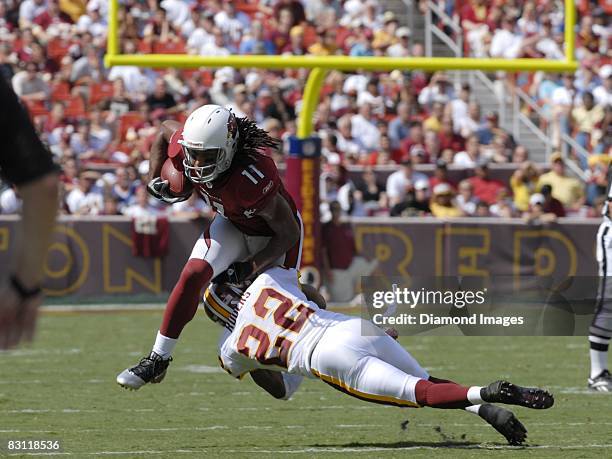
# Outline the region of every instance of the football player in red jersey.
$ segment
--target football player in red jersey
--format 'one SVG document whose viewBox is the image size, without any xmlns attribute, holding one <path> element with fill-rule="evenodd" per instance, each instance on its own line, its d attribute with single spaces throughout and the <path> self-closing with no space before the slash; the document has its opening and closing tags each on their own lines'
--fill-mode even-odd
<svg viewBox="0 0 612 459">
<path fill-rule="evenodd" d="M 169 296 L 161 326 L 158 332 L 152 351 L 135 366 L 125 370 L 117 376 L 117 383 L 126 388 L 137 389 L 147 383 L 158 383 L 164 378 L 172 353 L 182 329 L 196 314 L 201 290 L 208 286 L 210 281 L 239 283 L 274 265 L 298 269 L 301 253 L 302 225 L 295 204 L 283 185 L 273 160 L 260 152 L 264 148 L 277 146 L 277 141 L 246 118 L 236 118 L 232 112 L 218 105 L 205 105 L 194 111 L 182 126 L 174 121 L 165 121 L 151 149 L 148 191 L 162 201 L 172 203 L 185 199 L 189 196 L 175 196 L 170 192 L 168 183 L 160 178 L 161 168 L 167 158 L 182 159 L 185 175 L 194 186 L 194 190 L 217 212 L 209 227 L 199 237 L 177 283 Z"/>
</svg>

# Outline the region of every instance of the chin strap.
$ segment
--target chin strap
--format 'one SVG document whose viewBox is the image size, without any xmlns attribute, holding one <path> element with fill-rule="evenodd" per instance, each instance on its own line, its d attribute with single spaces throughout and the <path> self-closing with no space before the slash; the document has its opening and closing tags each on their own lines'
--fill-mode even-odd
<svg viewBox="0 0 612 459">
<path fill-rule="evenodd" d="M 26 300 L 36 296 L 40 294 L 42 290 L 40 286 L 32 289 L 27 288 L 19 281 L 15 275 L 11 275 L 10 280 L 12 286 L 19 295 L 22 300 Z"/>
</svg>

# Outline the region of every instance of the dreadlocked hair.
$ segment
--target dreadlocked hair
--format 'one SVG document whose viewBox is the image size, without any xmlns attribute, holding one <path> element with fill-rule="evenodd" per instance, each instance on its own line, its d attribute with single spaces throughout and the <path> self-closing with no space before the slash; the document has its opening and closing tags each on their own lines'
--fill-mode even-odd
<svg viewBox="0 0 612 459">
<path fill-rule="evenodd" d="M 262 155 L 265 148 L 279 149 L 280 145 L 280 140 L 271 137 L 268 132 L 258 127 L 255 122 L 245 117 L 242 118 L 236 118 L 239 137 L 236 152 L 234 157 L 236 162 L 240 162 L 254 156 Z"/>
</svg>

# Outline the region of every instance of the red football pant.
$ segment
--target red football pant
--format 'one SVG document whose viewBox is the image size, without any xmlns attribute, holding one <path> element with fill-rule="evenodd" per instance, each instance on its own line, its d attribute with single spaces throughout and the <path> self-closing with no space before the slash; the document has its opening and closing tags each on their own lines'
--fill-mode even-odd
<svg viewBox="0 0 612 459">
<path fill-rule="evenodd" d="M 429 380 L 421 380 L 416 384 L 415 391 L 416 400 L 419 405 L 443 409 L 461 409 L 471 405 L 467 398 L 468 388 L 455 383 L 451 381 L 430 377 Z"/>
<path fill-rule="evenodd" d="M 182 271 L 179 279 L 172 291 L 169 297 L 160 329 L 160 333 L 166 337 L 175 339 L 178 338 L 185 325 L 193 319 L 197 310 L 202 290 L 207 287 L 211 280 L 213 275 L 213 271 L 210 265 L 206 260 L 196 259 L 189 259 Z"/>
</svg>

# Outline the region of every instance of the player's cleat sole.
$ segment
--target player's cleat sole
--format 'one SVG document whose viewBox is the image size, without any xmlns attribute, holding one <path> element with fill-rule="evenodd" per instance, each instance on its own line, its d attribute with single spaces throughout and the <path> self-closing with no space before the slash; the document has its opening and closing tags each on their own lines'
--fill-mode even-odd
<svg viewBox="0 0 612 459">
<path fill-rule="evenodd" d="M 164 359 L 153 351 L 149 356 L 142 358 L 138 365 L 123 371 L 117 376 L 116 381 L 119 385 L 127 389 L 133 390 L 137 390 L 144 385 L 148 383 L 160 383 L 164 378 L 172 358 Z"/>
<path fill-rule="evenodd" d="M 503 408 L 488 404 L 482 404 L 479 410 L 478 415 L 504 436 L 510 445 L 517 446 L 522 445 L 527 437 L 527 430 L 524 426 L 515 416 L 512 412 Z"/>
<path fill-rule="evenodd" d="M 612 374 L 608 370 L 604 370 L 600 375 L 594 378 L 588 378 L 588 386 L 589 390 L 596 392 L 612 392 Z"/>
<path fill-rule="evenodd" d="M 481 390 L 481 398 L 485 401 L 491 403 L 501 403 L 521 406 L 534 409 L 547 409 L 553 406 L 554 402 L 554 396 L 547 391 L 537 388 L 527 388 L 516 385 L 507 381 L 500 380 L 490 384 Z"/>
</svg>

